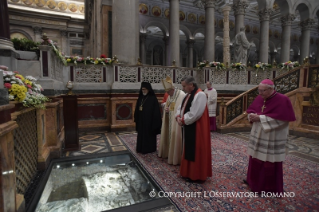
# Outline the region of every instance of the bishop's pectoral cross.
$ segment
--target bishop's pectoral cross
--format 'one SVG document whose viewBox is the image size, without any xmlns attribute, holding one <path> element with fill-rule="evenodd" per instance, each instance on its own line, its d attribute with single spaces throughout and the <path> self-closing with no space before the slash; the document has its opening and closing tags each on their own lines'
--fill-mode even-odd
<svg viewBox="0 0 319 212">
<path fill-rule="evenodd" d="M 262 112 L 264 112 L 265 107 L 266 109 L 265 102 L 267 101 L 264 101 L 264 104 L 261 109 L 262 109 Z"/>
</svg>

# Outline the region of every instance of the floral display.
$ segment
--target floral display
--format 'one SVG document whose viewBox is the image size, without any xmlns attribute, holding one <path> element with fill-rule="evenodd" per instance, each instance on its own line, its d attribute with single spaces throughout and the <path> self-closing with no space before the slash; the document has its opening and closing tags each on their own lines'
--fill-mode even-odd
<svg viewBox="0 0 319 212">
<path fill-rule="evenodd" d="M 25 107 L 45 108 L 44 103 L 49 101 L 49 98 L 46 97 L 40 92 L 44 90 L 43 89 L 40 84 L 37 84 L 35 78 L 31 76 L 27 76 L 25 77 L 20 74 L 17 72 L 7 71 L 3 71 L 4 86 L 8 89 L 9 95 L 9 100 L 14 100 L 20 102 L 22 102 Z"/>
<path fill-rule="evenodd" d="M 233 63 L 231 64 L 231 68 L 239 70 L 246 70 L 246 65 L 241 63 L 242 62 L 238 63 Z"/>
<path fill-rule="evenodd" d="M 226 68 L 224 64 L 219 62 L 209 62 L 205 60 L 202 62 L 198 62 L 197 66 L 199 70 L 200 69 L 204 67 L 214 67 L 218 70 L 219 69 L 224 69 Z"/>
<path fill-rule="evenodd" d="M 103 65 L 111 65 L 114 61 L 114 59 L 108 58 L 106 58 L 106 56 L 102 54 L 100 58 L 96 58 L 88 57 L 85 58 L 77 56 L 66 56 L 65 59 L 67 63 L 72 63 L 77 64 L 79 63 L 87 65 L 87 64 L 91 64 L 98 65 L 98 64 Z"/>
<path fill-rule="evenodd" d="M 68 64 L 67 63 L 67 62 L 64 56 L 64 53 L 61 53 L 57 45 L 57 43 L 49 39 L 48 40 L 47 39 L 48 45 L 52 47 L 54 52 L 55 52 L 56 56 L 60 58 L 64 65 Z M 47 42 L 45 41 L 41 44 L 45 44 Z"/>
<path fill-rule="evenodd" d="M 289 61 L 288 62 L 282 63 L 280 63 L 278 67 L 282 69 L 288 69 L 286 70 L 292 69 L 296 67 L 299 67 L 300 65 L 297 61 L 293 62 Z"/>
<path fill-rule="evenodd" d="M 267 63 L 263 63 L 259 62 L 260 63 L 255 64 L 254 68 L 258 70 L 261 69 L 264 71 L 267 69 L 273 68 L 272 67 L 272 65 Z"/>
</svg>

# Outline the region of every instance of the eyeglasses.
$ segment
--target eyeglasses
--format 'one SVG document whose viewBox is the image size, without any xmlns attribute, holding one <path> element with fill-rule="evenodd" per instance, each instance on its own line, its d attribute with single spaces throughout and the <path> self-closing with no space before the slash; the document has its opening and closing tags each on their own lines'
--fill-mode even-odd
<svg viewBox="0 0 319 212">
<path fill-rule="evenodd" d="M 258 93 L 263 93 L 270 88 L 266 88 L 268 89 L 264 89 L 262 90 L 258 89 Z"/>
</svg>

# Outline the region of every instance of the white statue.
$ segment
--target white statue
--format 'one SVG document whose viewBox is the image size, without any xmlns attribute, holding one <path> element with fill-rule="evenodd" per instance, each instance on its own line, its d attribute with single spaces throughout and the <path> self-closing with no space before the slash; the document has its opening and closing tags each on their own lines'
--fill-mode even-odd
<svg viewBox="0 0 319 212">
<path fill-rule="evenodd" d="M 234 41 L 235 47 L 235 63 L 240 62 L 244 64 L 247 64 L 247 52 L 251 45 L 247 39 L 244 31 L 245 29 L 245 27 L 241 27 L 240 30 L 240 31 L 235 37 L 235 43 Z"/>
</svg>

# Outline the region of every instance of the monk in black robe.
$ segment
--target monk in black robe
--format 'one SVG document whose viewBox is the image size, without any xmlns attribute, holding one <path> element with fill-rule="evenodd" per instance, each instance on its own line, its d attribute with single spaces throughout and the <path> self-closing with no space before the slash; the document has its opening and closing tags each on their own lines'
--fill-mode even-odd
<svg viewBox="0 0 319 212">
<path fill-rule="evenodd" d="M 157 134 L 160 134 L 161 126 L 162 125 L 161 114 L 158 101 L 152 88 L 151 84 L 147 82 L 142 82 L 140 90 L 138 99 L 136 105 L 134 116 L 134 122 L 136 123 L 137 139 L 136 152 L 144 154 L 154 152 L 156 151 L 157 143 L 156 138 Z"/>
</svg>

